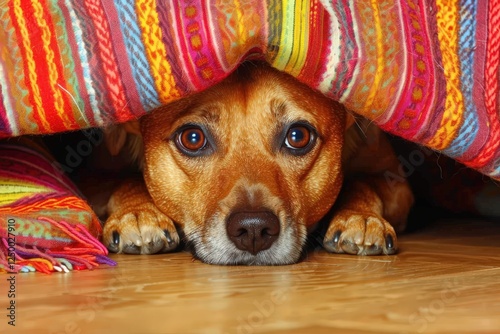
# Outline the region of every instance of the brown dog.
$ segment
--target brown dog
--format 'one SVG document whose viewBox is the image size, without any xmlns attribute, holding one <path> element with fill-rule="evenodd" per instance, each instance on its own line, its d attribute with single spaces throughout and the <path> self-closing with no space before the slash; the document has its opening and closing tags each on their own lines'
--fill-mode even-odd
<svg viewBox="0 0 500 334">
<path fill-rule="evenodd" d="M 397 247 L 394 227 L 402 228 L 414 199 L 406 181 L 389 185 L 383 176 L 386 171 L 397 172 L 399 164 L 388 142 L 378 129 L 363 119 L 357 126 L 349 126 L 355 121 L 341 106 L 289 76 L 261 63 L 246 63 L 227 79 L 214 87 L 154 111 L 141 119 L 140 126 L 143 142 L 143 181 L 139 179 L 125 182 L 113 195 L 108 204 L 109 217 L 104 228 L 104 243 L 112 252 L 146 254 L 172 251 L 180 243 L 179 230 L 196 256 L 204 262 L 216 264 L 289 264 L 299 260 L 307 235 L 331 209 L 342 187 L 345 175 L 347 180 L 324 239 L 324 247 L 330 252 L 366 255 L 395 253 Z"/>
</svg>

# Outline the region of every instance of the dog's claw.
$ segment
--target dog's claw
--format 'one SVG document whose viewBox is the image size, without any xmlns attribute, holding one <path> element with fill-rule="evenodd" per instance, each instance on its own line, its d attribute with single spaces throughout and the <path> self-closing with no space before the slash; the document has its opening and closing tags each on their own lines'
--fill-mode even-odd
<svg viewBox="0 0 500 334">
<path fill-rule="evenodd" d="M 112 245 L 118 245 L 120 241 L 120 236 L 119 232 L 115 231 L 113 231 L 112 236 L 113 241 Z"/>
<path fill-rule="evenodd" d="M 113 231 L 112 236 L 112 242 L 107 245 L 108 250 L 112 253 L 118 253 L 119 249 L 120 236 L 118 232 L 117 231 Z"/>
<path fill-rule="evenodd" d="M 164 230 L 164 234 L 167 242 L 167 244 L 165 248 L 167 248 L 170 250 L 171 250 L 175 249 L 178 245 L 178 241 L 177 241 L 173 239 L 171 234 L 170 231 L 166 230 Z"/>
<path fill-rule="evenodd" d="M 347 253 L 352 254 L 356 254 L 359 252 L 359 248 L 357 244 L 353 243 L 354 242 L 343 241 L 339 248 Z"/>
<path fill-rule="evenodd" d="M 128 244 L 124 246 L 122 250 L 124 252 L 122 253 L 131 254 L 141 254 L 141 247 L 134 244 Z"/>
<path fill-rule="evenodd" d="M 169 231 L 168 230 L 164 230 L 164 234 L 167 241 L 169 245 L 171 245 L 173 241 L 173 240 Z"/>
<path fill-rule="evenodd" d="M 383 247 L 381 247 L 377 245 L 373 245 L 369 246 L 365 246 L 364 249 L 364 254 L 367 255 L 376 255 L 383 254 Z"/>
<path fill-rule="evenodd" d="M 159 239 L 159 240 L 149 242 L 149 243 L 144 245 L 143 248 L 144 248 L 141 253 L 148 254 L 154 254 L 159 252 L 164 248 L 165 244 L 163 240 Z"/>
<path fill-rule="evenodd" d="M 386 249 L 386 254 L 391 255 L 396 253 L 397 251 L 392 235 L 388 234 L 385 239 L 386 245 L 387 251 Z"/>
<path fill-rule="evenodd" d="M 332 242 L 337 245 L 339 243 L 341 234 L 343 233 L 341 232 L 343 231 L 340 230 L 336 231 L 333 237 Z"/>
<path fill-rule="evenodd" d="M 148 254 L 163 253 L 173 251 L 179 243 L 179 238 L 174 225 L 172 221 L 155 207 L 153 203 L 147 202 L 125 211 L 119 212 L 109 217 L 104 226 L 103 235 L 103 242 L 111 253 L 139 254 Z"/>
<path fill-rule="evenodd" d="M 386 235 L 385 242 L 386 242 L 386 246 L 389 250 L 390 249 L 394 248 L 394 243 L 393 239 L 391 235 Z"/>
<path fill-rule="evenodd" d="M 365 215 L 352 211 L 345 211 L 337 215 L 331 223 L 324 240 L 324 246 L 329 252 L 363 255 L 395 254 L 397 249 L 394 229 L 390 224 L 381 217 L 374 215 Z"/>
<path fill-rule="evenodd" d="M 119 249 L 118 244 L 111 244 L 107 245 L 107 250 L 108 248 L 109 252 L 114 253 L 118 253 L 119 251 Z"/>
</svg>

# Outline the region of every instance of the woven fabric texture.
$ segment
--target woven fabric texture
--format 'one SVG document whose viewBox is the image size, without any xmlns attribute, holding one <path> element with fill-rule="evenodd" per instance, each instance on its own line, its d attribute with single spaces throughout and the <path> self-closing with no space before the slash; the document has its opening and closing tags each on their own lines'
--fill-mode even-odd
<svg viewBox="0 0 500 334">
<path fill-rule="evenodd" d="M 0 145 L 0 272 L 28 272 L 33 271 L 46 272 L 91 269 L 101 264 L 115 264 L 105 256 L 109 253 L 98 240 L 102 231 L 99 220 L 68 177 L 54 164 L 54 160 L 41 145 L 25 137 L 19 141 L 14 139 Z"/>
<path fill-rule="evenodd" d="M 500 63 L 500 0 L 415 0 L 401 1 L 379 0 L 321 0 L 221 0 L 179 1 L 137 0 L 5 0 L 0 3 L 0 138 L 30 133 L 49 133 L 98 126 L 135 119 L 153 109 L 219 82 L 246 59 L 262 59 L 344 104 L 352 111 L 373 120 L 385 130 L 443 153 L 499 181 L 500 175 L 499 67 Z"/>
</svg>

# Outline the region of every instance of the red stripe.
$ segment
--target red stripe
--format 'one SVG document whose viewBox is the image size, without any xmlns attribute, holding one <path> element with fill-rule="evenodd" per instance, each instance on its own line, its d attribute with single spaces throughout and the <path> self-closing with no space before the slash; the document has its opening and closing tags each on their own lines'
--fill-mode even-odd
<svg viewBox="0 0 500 334">
<path fill-rule="evenodd" d="M 44 60 L 47 61 L 52 61 L 56 68 L 57 78 L 58 84 L 63 87 L 67 87 L 67 83 L 65 80 L 65 75 L 61 55 L 59 51 L 59 46 L 57 41 L 55 28 L 52 19 L 57 17 L 50 16 L 50 9 L 48 8 L 47 1 L 44 1 L 43 7 L 44 9 L 44 14 L 43 18 L 50 32 L 50 42 L 49 46 L 54 58 L 51 60 Z M 78 124 L 73 114 L 68 106 L 73 104 L 68 94 L 57 86 L 53 88 L 59 91 L 62 98 L 63 105 L 62 108 L 62 113 L 52 112 L 47 113 L 49 120 L 55 131 L 62 131 L 76 128 Z M 51 94 L 50 98 L 53 98 L 53 93 L 51 89 L 41 89 L 42 93 Z M 42 66 L 48 66 L 46 64 L 39 64 Z"/>
<path fill-rule="evenodd" d="M 500 122 L 498 112 L 499 71 L 500 67 L 500 34 L 497 32 L 500 25 L 500 0 L 490 0 L 488 24 L 488 33 L 485 70 L 485 102 L 490 128 L 490 135 L 482 150 L 476 158 L 467 162 L 467 165 L 473 168 L 479 168 L 485 166 L 494 156 L 500 145 Z"/>
<path fill-rule="evenodd" d="M 9 99 L 9 96 L 4 97 L 1 90 L 0 91 L 0 138 L 5 135 L 10 135 L 12 132 L 12 128 L 9 123 L 7 117 L 7 112 L 4 105 L 4 99 Z"/>
<path fill-rule="evenodd" d="M 32 89 L 33 85 L 37 85 L 41 91 L 48 83 L 43 84 L 43 79 L 48 77 L 46 65 L 36 69 L 36 78 L 30 77 L 30 70 L 28 66 L 26 49 L 24 43 L 19 43 L 19 47 L 23 62 L 23 67 L 25 75 L 24 79 L 26 86 L 30 92 L 27 97 L 33 108 L 33 113 L 31 114 L 38 127 L 37 132 L 42 133 L 53 132 L 49 125 L 48 129 L 43 127 L 40 115 L 46 105 L 53 105 L 53 101 L 44 101 L 43 99 L 44 95 L 42 95 L 42 102 L 43 106 L 37 106 Z M 23 16 L 28 26 L 22 28 L 29 29 L 31 40 L 36 43 L 36 39 L 40 34 L 39 27 L 34 24 L 32 7 L 29 1 L 21 2 L 21 8 L 16 8 L 12 2 L 8 2 L 10 12 L 11 20 L 16 32 L 16 36 L 19 41 L 24 40 L 20 30 L 21 28 L 15 14 L 15 11 L 23 11 Z M 34 48 L 30 48 L 33 54 L 35 61 L 41 57 L 45 60 L 45 55 L 42 49 L 38 47 Z M 33 121 L 29 119 L 20 119 L 19 122 L 25 125 L 21 125 L 20 128 L 32 128 L 29 123 Z M 43 85 L 39 85 L 41 81 Z"/>
<path fill-rule="evenodd" d="M 105 78 L 105 82 L 108 88 L 108 93 L 111 98 L 111 102 L 116 113 L 116 121 L 121 122 L 135 118 L 128 105 L 124 88 L 121 81 L 121 76 L 117 64 L 117 59 L 114 53 L 110 33 L 109 21 L 108 23 L 105 13 L 101 5 L 100 1 L 94 0 L 86 0 L 85 5 L 90 17 L 94 23 L 95 31 L 98 43 L 99 56 L 102 62 Z"/>
<path fill-rule="evenodd" d="M 329 22 L 328 15 L 322 6 L 316 1 L 311 2 L 311 16 L 309 20 L 312 25 L 310 26 L 308 39 L 309 43 L 306 60 L 298 78 L 312 87 L 317 88 L 321 81 L 322 75 L 325 71 L 326 60 L 325 55 L 330 42 L 325 40 L 324 36 L 328 36 L 330 26 Z"/>
<path fill-rule="evenodd" d="M 30 1 L 25 1 L 20 4 L 27 27 L 23 27 L 28 30 L 31 44 L 30 51 L 32 52 L 35 69 L 34 77 L 29 77 L 30 69 L 27 62 L 27 50 L 22 42 L 20 46 L 24 61 L 24 70 L 26 74 L 27 87 L 32 91 L 29 97 L 30 101 L 34 107 L 33 117 L 41 130 L 37 132 L 53 132 L 67 130 L 70 123 L 75 123 L 74 118 L 71 122 L 69 118 L 71 113 L 63 112 L 59 115 L 56 108 L 56 101 L 54 91 L 51 86 L 50 75 L 54 75 L 58 78 L 64 78 L 63 69 L 61 65 L 59 50 L 54 32 L 54 27 L 45 4 L 44 11 L 44 17 L 42 18 L 50 31 L 49 42 L 49 47 L 53 52 L 52 57 L 49 57 L 44 48 L 44 40 L 43 29 L 40 28 L 35 17 L 35 10 Z M 38 106 L 33 95 L 32 85 L 36 85 L 39 90 L 42 106 Z M 63 105 L 59 106 L 60 111 L 64 111 L 69 102 L 67 94 L 61 94 Z M 19 23 L 13 15 L 13 20 L 18 38 L 22 39 Z M 56 67 L 56 73 L 51 73 L 48 64 L 51 64 Z M 47 127 L 43 125 L 42 120 L 44 116 L 48 124 Z M 61 85 L 64 87 L 65 83 L 61 81 Z M 66 122 L 63 121 L 62 117 L 66 118 Z M 41 2 L 39 6 L 44 6 Z M 53 87 L 55 90 L 59 87 Z"/>
<path fill-rule="evenodd" d="M 186 57 L 178 57 L 184 59 L 184 68 L 186 72 L 186 80 L 189 80 L 190 84 L 194 89 L 194 90 L 199 91 L 200 83 L 197 79 L 198 79 L 198 75 L 192 63 L 189 58 L 190 57 L 184 56 Z M 184 22 L 184 12 L 185 10 L 180 1 L 173 1 L 171 4 L 172 8 L 171 11 L 176 14 L 173 19 L 176 20 L 177 25 L 178 29 L 188 26 Z M 183 34 L 178 34 L 179 49 L 183 52 L 189 52 L 190 47 L 187 42 L 186 38 L 188 38 Z M 232 63 L 228 65 L 233 65 Z"/>
</svg>

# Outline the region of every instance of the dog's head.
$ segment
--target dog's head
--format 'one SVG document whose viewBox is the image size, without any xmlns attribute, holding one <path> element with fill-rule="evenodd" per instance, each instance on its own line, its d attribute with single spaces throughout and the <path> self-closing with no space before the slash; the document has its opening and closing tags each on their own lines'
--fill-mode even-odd
<svg viewBox="0 0 500 334">
<path fill-rule="evenodd" d="M 144 178 L 155 204 L 181 227 L 196 256 L 205 262 L 217 264 L 284 264 L 296 262 L 300 256 L 308 232 L 330 209 L 336 198 L 342 183 L 341 160 L 345 122 L 345 110 L 338 104 L 300 83 L 290 76 L 262 64 L 248 63 L 240 68 L 225 81 L 203 92 L 188 97 L 149 114 L 141 119 L 141 130 L 144 142 Z"/>
</svg>

